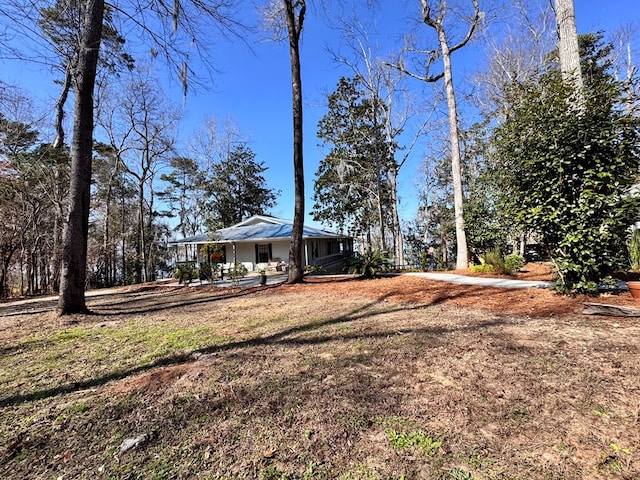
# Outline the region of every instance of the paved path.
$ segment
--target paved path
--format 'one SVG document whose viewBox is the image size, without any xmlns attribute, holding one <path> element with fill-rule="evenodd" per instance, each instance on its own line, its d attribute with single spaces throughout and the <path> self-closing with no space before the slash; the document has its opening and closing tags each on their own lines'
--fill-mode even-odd
<svg viewBox="0 0 640 480">
<path fill-rule="evenodd" d="M 518 288 L 549 288 L 553 283 L 549 281 L 531 281 L 500 278 L 493 278 L 477 277 L 454 274 L 426 272 L 409 272 L 402 275 L 424 277 L 432 280 L 469 285 L 478 285 L 491 287 L 517 289 Z"/>
<path fill-rule="evenodd" d="M 475 277 L 456 274 L 425 272 L 408 272 L 389 275 L 402 275 L 422 277 L 437 281 L 441 281 L 460 284 L 514 289 L 519 288 L 549 288 L 553 282 L 545 281 L 532 281 L 498 278 Z M 12 306 L 29 303 L 47 301 L 57 301 L 58 296 L 47 296 L 18 300 L 5 303 L 0 303 L 0 307 L 5 306 Z M 283 272 L 270 272 L 267 276 L 267 285 L 273 285 L 283 283 L 287 280 L 287 274 Z M 239 287 L 250 287 L 259 285 L 259 275 L 250 274 L 239 281 Z M 88 297 L 120 292 L 120 287 L 90 290 L 84 294 Z M 213 281 L 210 285 L 221 287 L 229 287 L 233 286 L 229 280 Z M 194 281 L 189 284 L 195 287 L 208 285 L 207 281 Z M 178 281 L 167 280 L 164 285 L 178 286 Z M 620 282 L 620 289 L 626 289 L 626 283 Z M 342 277 L 346 275 L 335 275 Z"/>
<path fill-rule="evenodd" d="M 408 272 L 389 275 L 402 275 L 423 277 L 433 280 L 460 284 L 484 286 L 502 288 L 547 288 L 551 286 L 552 282 L 546 281 L 530 281 L 499 278 L 489 278 L 468 276 L 456 274 L 425 272 Z M 267 284 L 270 285 L 286 282 L 287 278 L 287 273 L 276 272 L 267 274 Z M 239 287 L 257 286 L 259 283 L 259 275 L 249 274 L 239 281 Z M 228 279 L 222 281 L 218 280 L 211 283 L 213 286 L 226 287 L 234 286 Z M 201 281 L 197 280 L 191 282 L 189 286 L 209 285 L 208 281 Z M 166 283 L 166 285 L 176 286 L 179 285 L 177 281 Z M 336 277 L 354 277 L 354 275 L 332 275 Z"/>
</svg>

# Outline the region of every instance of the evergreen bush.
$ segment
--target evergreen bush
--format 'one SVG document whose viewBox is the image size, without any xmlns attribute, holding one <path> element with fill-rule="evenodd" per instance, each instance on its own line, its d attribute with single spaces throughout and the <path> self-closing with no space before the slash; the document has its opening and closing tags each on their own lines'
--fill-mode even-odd
<svg viewBox="0 0 640 480">
<path fill-rule="evenodd" d="M 505 122 L 497 130 L 495 140 L 497 159 L 502 166 L 504 200 L 516 223 L 538 234 L 549 251 L 558 273 L 557 289 L 566 293 L 595 293 L 604 279 L 628 264 L 626 242 L 629 228 L 637 215 L 638 197 L 631 188 L 637 183 L 640 160 L 640 120 L 630 114 L 624 104 L 627 100 L 621 84 L 614 79 L 610 53 L 612 46 L 601 43 L 601 35 L 581 36 L 581 50 L 585 84 L 583 95 L 576 96 L 573 86 L 564 81 L 558 71 L 552 71 L 529 83 L 522 86 Z"/>
</svg>

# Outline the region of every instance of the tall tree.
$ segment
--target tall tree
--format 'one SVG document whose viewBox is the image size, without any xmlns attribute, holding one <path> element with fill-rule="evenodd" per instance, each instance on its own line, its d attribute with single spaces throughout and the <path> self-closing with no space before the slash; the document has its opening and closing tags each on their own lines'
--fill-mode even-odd
<svg viewBox="0 0 640 480">
<path fill-rule="evenodd" d="M 54 148 L 65 148 L 65 133 L 64 122 L 66 105 L 73 86 L 74 77 L 82 51 L 82 46 L 78 39 L 78 32 L 83 30 L 83 11 L 84 5 L 80 2 L 70 2 L 66 0 L 56 0 L 53 6 L 46 6 L 39 8 L 39 15 L 38 24 L 44 37 L 54 51 L 57 58 L 57 62 L 54 68 L 62 73 L 62 80 L 57 80 L 61 89 L 55 107 L 55 118 L 54 122 L 55 138 L 52 144 Z M 101 34 L 101 48 L 104 52 L 99 56 L 96 72 L 97 77 L 101 69 L 107 75 L 112 74 L 125 67 L 131 69 L 133 65 L 133 58 L 123 50 L 125 41 L 114 26 L 113 19 L 113 7 L 106 6 L 103 15 L 103 22 Z M 61 234 L 62 228 L 57 228 L 63 224 L 66 213 L 64 206 L 61 202 L 56 202 L 54 212 L 54 217 L 56 228 L 53 236 L 54 244 L 54 259 L 53 264 L 56 290 L 58 292 L 61 258 L 60 246 L 62 242 Z"/>
<path fill-rule="evenodd" d="M 95 155 L 93 163 L 92 222 L 91 227 L 89 264 L 93 273 L 92 282 L 98 286 L 112 286 L 118 283 L 125 284 L 133 283 L 133 263 L 127 260 L 136 257 L 136 253 L 131 247 L 135 244 L 136 218 L 137 207 L 135 199 L 137 190 L 131 178 L 127 176 L 121 156 L 112 145 L 99 143 L 95 147 Z"/>
<path fill-rule="evenodd" d="M 452 179 L 454 195 L 454 203 L 457 251 L 456 256 L 456 267 L 460 269 L 468 267 L 468 251 L 464 225 L 463 194 L 460 147 L 460 138 L 458 120 L 458 110 L 452 72 L 451 59 L 453 53 L 467 45 L 479 24 L 481 18 L 478 0 L 471 0 L 473 10 L 468 23 L 468 27 L 465 34 L 460 41 L 451 46 L 451 35 L 449 30 L 445 25 L 448 8 L 446 0 L 438 0 L 437 10 L 434 15 L 430 2 L 433 0 L 420 0 L 423 23 L 433 29 L 436 33 L 440 49 L 428 51 L 428 58 L 423 67 L 426 74 L 416 74 L 405 67 L 404 62 L 400 62 L 394 66 L 410 76 L 425 82 L 435 82 L 444 78 L 446 96 L 449 121 Z M 430 73 L 430 67 L 437 58 L 442 58 L 443 72 L 434 75 Z"/>
<path fill-rule="evenodd" d="M 371 97 L 362 85 L 362 79 L 358 77 L 354 79 L 341 78 L 334 92 L 328 96 L 328 111 L 318 124 L 318 136 L 324 144 L 332 146 L 329 153 L 320 163 L 314 184 L 314 197 L 316 201 L 313 213 L 315 219 L 335 225 L 341 229 L 346 227 L 350 230 L 370 234 L 377 231 L 377 242 L 366 241 L 367 249 L 371 249 L 373 243 L 376 249 L 387 249 L 386 228 L 392 221 L 392 178 L 397 167 L 393 155 L 396 146 L 388 147 L 385 132 L 385 109 L 377 97 Z"/>
<path fill-rule="evenodd" d="M 305 209 L 303 151 L 303 113 L 301 67 L 300 56 L 300 42 L 306 11 L 306 0 L 283 0 L 285 9 L 286 22 L 289 42 L 292 87 L 293 139 L 293 151 L 295 203 L 289 258 L 288 283 L 297 283 L 303 281 L 304 269 L 302 263 L 303 234 Z"/>
<path fill-rule="evenodd" d="M 85 289 L 87 262 L 88 228 L 90 201 L 91 170 L 94 120 L 94 110 L 93 95 L 102 34 L 102 24 L 105 5 L 103 0 L 87 0 L 84 4 L 83 20 L 80 31 L 80 54 L 74 74 L 74 114 L 72 147 L 71 178 L 69 194 L 69 211 L 63 234 L 61 281 L 58 311 L 61 315 L 86 312 Z"/>
<path fill-rule="evenodd" d="M 508 11 L 511 21 L 507 24 L 504 36 L 484 35 L 482 39 L 484 43 L 487 60 L 474 76 L 474 85 L 478 92 L 474 98 L 486 118 L 496 118 L 500 122 L 507 116 L 514 101 L 513 97 L 522 93 L 520 85 L 537 78 L 550 67 L 550 53 L 556 46 L 554 13 L 547 9 L 531 9 L 531 4 L 526 0 L 517 0 Z"/>
<path fill-rule="evenodd" d="M 422 186 L 419 198 L 419 206 L 415 219 L 410 226 L 408 239 L 413 251 L 411 255 L 414 262 L 420 264 L 430 269 L 452 269 L 452 247 L 455 243 L 455 228 L 452 193 L 450 188 L 451 180 L 450 158 L 444 153 L 426 158 L 421 168 L 422 172 Z"/>
<path fill-rule="evenodd" d="M 220 162 L 215 164 L 208 181 L 207 193 L 210 200 L 207 205 L 209 209 L 209 224 L 215 228 L 222 228 L 231 226 L 253 215 L 264 214 L 275 205 L 275 201 L 279 192 L 267 188 L 265 179 L 262 174 L 267 170 L 263 163 L 255 160 L 255 153 L 244 145 L 236 145 L 229 153 L 228 157 Z"/>
<path fill-rule="evenodd" d="M 118 157 L 125 172 L 133 179 L 137 189 L 136 199 L 138 207 L 136 245 L 137 281 L 147 281 L 153 277 L 153 263 L 151 253 L 155 244 L 153 236 L 157 233 L 153 223 L 157 218 L 154 210 L 155 192 L 154 181 L 158 171 L 161 167 L 168 164 L 174 153 L 175 139 L 175 125 L 179 115 L 177 109 L 167 102 L 162 94 L 162 88 L 152 76 L 150 70 L 138 67 L 116 90 L 110 92 L 110 99 L 101 108 L 100 123 L 109 137 L 114 154 Z"/>
<path fill-rule="evenodd" d="M 169 164 L 172 169 L 169 174 L 161 174 L 160 180 L 168 183 L 168 187 L 162 192 L 158 192 L 159 197 L 168 202 L 170 210 L 168 216 L 178 216 L 178 223 L 175 228 L 184 237 L 195 235 L 200 232 L 204 221 L 204 212 L 202 199 L 206 191 L 205 186 L 204 172 L 200 170 L 198 163 L 193 158 L 181 157 L 175 157 L 170 160 Z"/>
<path fill-rule="evenodd" d="M 580 55 L 573 0 L 555 0 L 555 10 L 558 39 L 558 53 L 563 79 L 573 86 L 575 90 L 578 103 L 582 101 L 582 91 L 584 87 L 580 63 Z"/>
<path fill-rule="evenodd" d="M 65 144 L 65 132 L 64 127 L 65 107 L 72 87 L 74 71 L 81 54 L 81 46 L 78 40 L 77 32 L 82 30 L 82 4 L 78 2 L 70 2 L 66 0 L 56 0 L 53 6 L 45 6 L 39 10 L 40 17 L 38 23 L 43 34 L 51 44 L 60 62 L 55 68 L 62 73 L 63 79 L 58 81 L 61 87 L 60 94 L 56 102 L 54 127 L 56 136 L 52 144 L 57 149 Z M 99 57 L 98 69 L 102 66 L 103 71 L 113 73 L 124 67 L 131 69 L 134 63 L 133 58 L 123 50 L 125 40 L 117 31 L 113 24 L 113 8 L 106 5 L 103 18 L 101 47 L 105 53 Z"/>
<path fill-rule="evenodd" d="M 29 243 L 28 236 L 39 223 L 32 221 L 33 217 L 27 213 L 29 196 L 33 195 L 33 203 L 40 205 L 43 199 L 35 192 L 42 193 L 38 186 L 37 175 L 33 174 L 35 166 L 29 160 L 34 157 L 28 155 L 28 151 L 35 148 L 39 133 L 28 123 L 10 120 L 0 113 L 0 216 L 3 220 L 0 224 L 0 298 L 8 297 L 9 291 L 9 273 L 14 262 L 14 258 L 21 248 Z M 30 179 L 25 178 L 31 173 Z"/>
<path fill-rule="evenodd" d="M 353 71 L 353 76 L 358 80 L 369 100 L 371 114 L 376 116 L 375 120 L 383 127 L 377 133 L 381 138 L 375 143 L 381 148 L 372 152 L 378 163 L 386 172 L 386 182 L 389 188 L 390 203 L 386 209 L 390 212 L 390 231 L 393 238 L 393 256 L 396 264 L 402 264 L 404 256 L 403 240 L 399 215 L 398 178 L 400 171 L 408 159 L 416 142 L 423 132 L 424 124 L 412 131 L 410 121 L 417 110 L 415 99 L 411 98 L 408 92 L 403 86 L 404 75 L 391 67 L 380 57 L 379 49 L 370 38 L 371 32 L 375 30 L 375 25 L 364 25 L 362 19 L 358 17 L 348 21 L 343 21 L 343 37 L 351 52 L 349 57 L 335 53 L 334 57 L 338 62 L 347 66 Z M 406 138 L 414 138 L 402 149 L 398 140 L 401 134 Z M 403 150 L 402 154 L 398 156 L 399 150 Z M 382 231 L 383 240 L 386 237 Z"/>
</svg>

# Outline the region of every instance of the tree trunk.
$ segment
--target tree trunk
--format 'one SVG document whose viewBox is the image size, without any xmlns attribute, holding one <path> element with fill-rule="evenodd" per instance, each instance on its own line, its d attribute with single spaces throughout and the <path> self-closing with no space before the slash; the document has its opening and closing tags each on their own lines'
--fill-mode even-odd
<svg viewBox="0 0 640 480">
<path fill-rule="evenodd" d="M 373 122 L 374 136 L 375 134 L 374 145 L 375 166 L 376 186 L 376 207 L 380 232 L 380 238 L 378 250 L 387 250 L 386 232 L 383 205 L 384 198 L 383 191 L 383 181 L 382 174 L 383 166 L 386 162 L 386 151 L 381 153 L 381 136 L 379 131 L 378 114 L 378 98 L 376 93 L 371 96 L 371 115 Z"/>
<path fill-rule="evenodd" d="M 139 178 L 138 191 L 138 204 L 136 236 L 136 276 L 135 283 L 141 283 L 145 281 L 143 276 L 145 271 L 144 264 L 144 182 Z"/>
<path fill-rule="evenodd" d="M 53 252 L 52 265 L 52 289 L 54 293 L 59 293 L 60 289 L 60 284 L 62 253 L 62 245 L 63 229 L 65 214 L 65 209 L 61 199 L 61 195 L 58 194 L 61 187 L 59 181 L 56 181 L 56 185 L 54 188 L 57 190 L 56 195 L 55 210 L 53 232 L 53 244 L 52 248 Z M 56 172 L 56 180 L 59 180 L 59 172 Z"/>
<path fill-rule="evenodd" d="M 58 305 L 58 314 L 63 315 L 86 312 L 85 291 L 87 257 L 88 225 L 89 215 L 94 114 L 94 104 L 93 97 L 97 65 L 101 40 L 104 9 L 104 0 L 85 0 L 84 29 L 82 33 L 80 55 L 74 81 L 75 97 L 72 148 L 71 175 L 69 196 L 70 200 L 68 218 L 64 228 L 61 277 L 61 290 Z"/>
<path fill-rule="evenodd" d="M 144 282 L 153 281 L 155 280 L 154 266 L 156 254 L 155 247 L 157 243 L 157 231 L 154 231 L 153 226 L 154 196 L 153 188 L 150 188 L 148 207 L 149 213 L 143 233 L 144 233 L 144 246 L 145 262 L 144 266 L 145 270 L 145 275 Z M 153 185 L 153 173 L 150 180 L 150 184 Z"/>
<path fill-rule="evenodd" d="M 56 112 L 55 125 L 56 137 L 52 145 L 55 148 L 62 148 L 64 144 L 65 135 L 63 123 L 64 119 L 64 109 L 72 83 L 72 71 L 71 66 L 67 65 L 65 72 L 65 77 L 60 96 L 56 104 Z"/>
<path fill-rule="evenodd" d="M 53 268 L 52 288 L 54 293 L 58 293 L 60 290 L 62 236 L 65 214 L 64 203 L 61 192 L 64 188 L 61 183 L 60 167 L 56 167 L 54 174 L 55 208 L 53 239 L 53 254 L 52 258 Z M 56 104 L 56 113 L 55 124 L 56 138 L 52 144 L 53 148 L 60 149 L 64 148 L 65 136 L 63 121 L 64 121 L 65 107 L 72 84 L 73 79 L 71 66 L 67 65 L 65 72 L 65 77 L 60 96 Z"/>
<path fill-rule="evenodd" d="M 558 38 L 558 49 L 561 72 L 565 81 L 574 84 L 579 103 L 583 98 L 583 81 L 580 63 L 580 56 L 573 0 L 555 0 L 555 9 Z"/>
<path fill-rule="evenodd" d="M 113 286 L 112 278 L 110 254 L 111 254 L 110 247 L 111 242 L 109 225 L 111 214 L 111 203 L 112 181 L 110 177 L 107 189 L 107 194 L 105 202 L 105 220 L 102 250 L 104 270 L 104 282 L 105 286 Z"/>
<path fill-rule="evenodd" d="M 289 256 L 288 283 L 298 283 L 303 281 L 304 269 L 302 263 L 303 233 L 304 223 L 304 179 L 303 156 L 303 124 L 302 89 L 299 42 L 306 10 L 306 4 L 304 0 L 284 0 L 285 5 L 290 52 L 292 87 L 293 134 L 294 138 L 293 145 L 295 193 L 295 205 Z"/>
<path fill-rule="evenodd" d="M 126 222 L 125 199 L 124 195 L 121 199 L 121 211 L 122 215 L 121 224 L 121 229 L 122 261 L 121 263 L 122 267 L 122 285 L 127 285 L 128 278 L 127 275 L 127 266 L 126 243 Z"/>
<path fill-rule="evenodd" d="M 392 213 L 392 221 L 393 243 L 395 262 L 396 267 L 404 265 L 404 254 L 402 233 L 401 228 L 398 209 L 397 178 L 398 172 L 394 169 L 390 174 L 391 178 L 389 179 Z"/>
<path fill-rule="evenodd" d="M 454 194 L 454 209 L 457 253 L 456 254 L 456 269 L 464 269 L 468 267 L 468 254 L 463 212 L 463 198 L 459 127 L 458 126 L 456 97 L 453 84 L 451 64 L 451 55 L 445 33 L 443 29 L 438 29 L 438 35 L 441 47 L 441 51 L 443 56 L 444 77 L 448 109 L 451 151 L 452 178 Z"/>
</svg>

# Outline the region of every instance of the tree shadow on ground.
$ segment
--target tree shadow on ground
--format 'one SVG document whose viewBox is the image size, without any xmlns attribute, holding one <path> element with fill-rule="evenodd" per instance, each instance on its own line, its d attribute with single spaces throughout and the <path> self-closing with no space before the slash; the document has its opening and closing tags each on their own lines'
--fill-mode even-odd
<svg viewBox="0 0 640 480">
<path fill-rule="evenodd" d="M 0 399 L 0 408 L 43 399 L 101 386 L 107 383 L 128 378 L 157 368 L 174 366 L 194 361 L 204 355 L 240 350 L 268 345 L 280 344 L 284 345 L 319 344 L 337 340 L 352 340 L 360 338 L 380 338 L 401 333 L 427 334 L 440 337 L 451 330 L 441 327 L 427 327 L 404 329 L 400 332 L 396 329 L 386 330 L 373 333 L 369 332 L 350 333 L 345 332 L 317 335 L 312 338 L 295 338 L 296 335 L 321 330 L 328 327 L 351 323 L 360 320 L 373 318 L 380 315 L 403 312 L 420 311 L 464 294 L 461 290 L 454 294 L 435 298 L 428 304 L 411 305 L 389 304 L 387 308 L 375 311 L 374 307 L 378 306 L 393 294 L 386 294 L 344 315 L 317 322 L 291 327 L 270 335 L 229 342 L 224 344 L 207 346 L 188 353 L 172 355 L 158 359 L 151 363 L 128 369 L 115 372 L 95 378 L 22 394 L 13 395 Z M 243 290 L 224 296 L 189 300 L 178 305 L 174 304 L 142 309 L 134 309 L 127 311 L 118 311 L 117 315 L 150 312 L 211 302 L 248 295 L 257 291 L 278 286 L 268 286 Z M 497 316 L 488 321 L 465 325 L 462 330 L 475 331 L 502 324 L 506 320 Z M 97 315 L 101 316 L 109 316 L 108 306 L 104 306 L 105 310 Z"/>
</svg>

